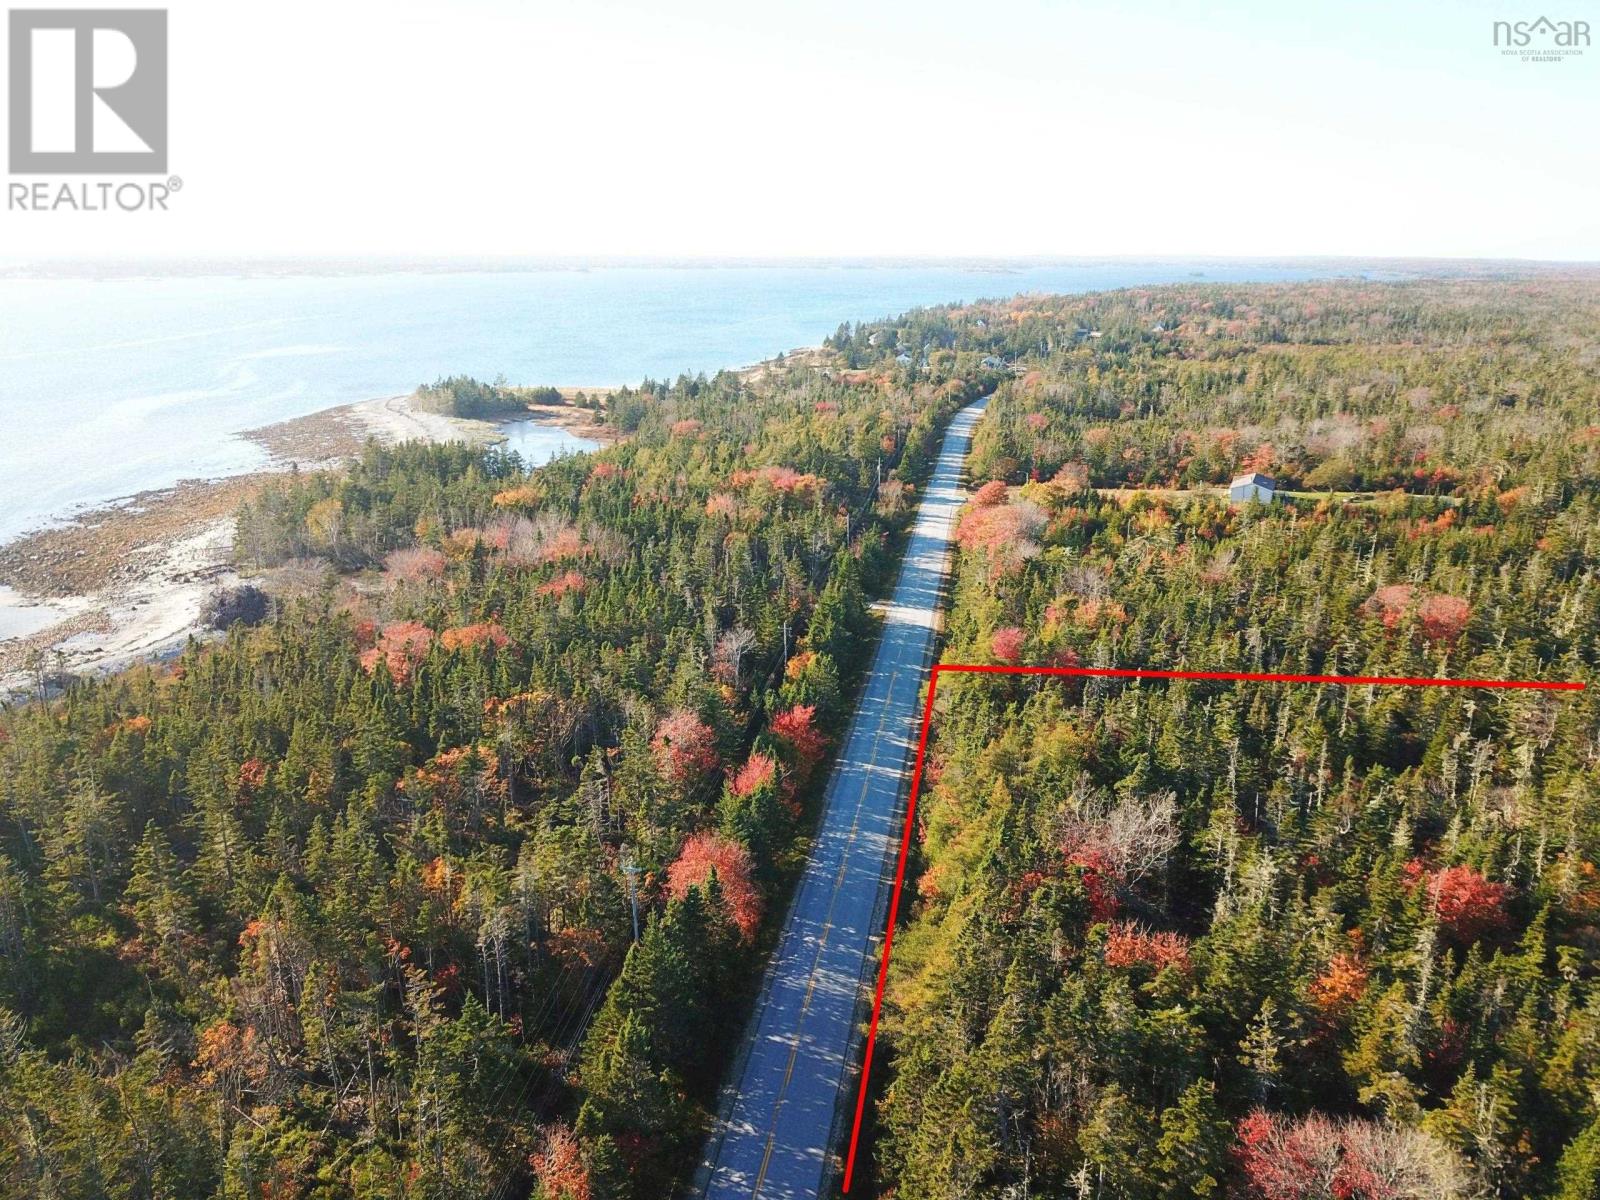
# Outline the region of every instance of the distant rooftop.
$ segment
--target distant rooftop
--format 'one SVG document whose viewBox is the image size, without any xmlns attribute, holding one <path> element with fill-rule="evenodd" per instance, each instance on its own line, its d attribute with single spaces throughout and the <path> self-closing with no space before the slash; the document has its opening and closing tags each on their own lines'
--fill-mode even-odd
<svg viewBox="0 0 1600 1200">
<path fill-rule="evenodd" d="M 1258 472 L 1251 472 L 1236 476 L 1230 483 L 1230 487 L 1245 485 L 1252 485 L 1270 488 L 1275 488 L 1276 484 L 1274 478 Z"/>
</svg>

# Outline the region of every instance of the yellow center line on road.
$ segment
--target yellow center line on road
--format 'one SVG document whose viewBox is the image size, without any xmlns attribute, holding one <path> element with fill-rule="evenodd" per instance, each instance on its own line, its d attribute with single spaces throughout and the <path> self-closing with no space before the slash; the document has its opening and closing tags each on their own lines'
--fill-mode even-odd
<svg viewBox="0 0 1600 1200">
<path fill-rule="evenodd" d="M 817 972 L 832 929 L 832 917 L 845 875 L 848 861 L 848 850 L 856 835 L 864 802 L 872 780 L 871 771 L 877 760 L 878 749 L 898 675 L 898 669 L 893 670 L 867 762 L 863 764 L 863 782 L 831 895 L 829 904 L 791 1046 L 782 1083 L 775 1103 L 761 1164 L 751 1195 L 751 1200 L 756 1200 L 765 1181 L 774 1149 L 777 1124 L 797 1058 L 803 1026 L 814 994 Z"/>
</svg>

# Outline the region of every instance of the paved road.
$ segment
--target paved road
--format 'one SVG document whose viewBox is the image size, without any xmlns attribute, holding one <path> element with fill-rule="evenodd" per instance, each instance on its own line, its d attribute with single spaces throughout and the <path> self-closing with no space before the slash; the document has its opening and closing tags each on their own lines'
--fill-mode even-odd
<svg viewBox="0 0 1600 1200">
<path fill-rule="evenodd" d="M 831 1173 L 829 1158 L 836 1108 L 846 1081 L 855 1081 L 859 1050 L 856 1009 L 881 917 L 878 903 L 892 876 L 908 768 L 920 717 L 920 694 L 933 648 L 936 614 L 948 565 L 954 516 L 965 499 L 959 483 L 971 433 L 987 402 L 983 399 L 958 412 L 949 428 L 912 532 L 871 671 L 828 787 L 819 833 L 758 1002 L 752 1039 L 727 1119 L 707 1146 L 707 1200 L 816 1198 Z"/>
</svg>

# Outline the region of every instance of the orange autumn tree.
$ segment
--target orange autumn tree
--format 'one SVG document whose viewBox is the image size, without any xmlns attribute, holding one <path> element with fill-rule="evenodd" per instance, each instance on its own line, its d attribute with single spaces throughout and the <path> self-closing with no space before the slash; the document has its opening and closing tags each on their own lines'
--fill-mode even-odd
<svg viewBox="0 0 1600 1200">
<path fill-rule="evenodd" d="M 440 643 L 447 650 L 491 645 L 497 649 L 506 647 L 510 641 L 509 634 L 496 622 L 482 622 L 445 630 L 440 636 Z"/>
<path fill-rule="evenodd" d="M 1006 501 L 1008 493 L 1007 484 L 1002 480 L 990 480 L 975 491 L 970 502 L 976 507 L 981 508 L 991 507 L 1002 504 Z"/>
<path fill-rule="evenodd" d="M 583 1158 L 581 1144 L 570 1128 L 563 1124 L 556 1124 L 548 1130 L 544 1150 L 531 1156 L 530 1162 L 539 1185 L 540 1195 L 547 1200 L 590 1200 L 592 1189 L 590 1173 Z"/>
<path fill-rule="evenodd" d="M 1186 972 L 1190 969 L 1189 940 L 1180 934 L 1167 931 L 1149 931 L 1132 922 L 1123 921 L 1111 926 L 1108 931 L 1104 954 L 1106 965 L 1116 967 L 1129 967 L 1143 964 L 1151 966 L 1158 971 L 1171 966 Z"/>
<path fill-rule="evenodd" d="M 370 674 L 374 672 L 379 662 L 384 662 L 392 679 L 399 685 L 408 682 L 414 668 L 426 658 L 434 639 L 434 631 L 418 621 L 401 621 L 385 625 L 374 647 L 365 651 L 360 657 L 361 666 Z"/>
<path fill-rule="evenodd" d="M 1342 1019 L 1366 993 L 1369 972 L 1359 959 L 1352 953 L 1338 953 L 1333 956 L 1325 970 L 1310 984 L 1309 997 L 1323 1017 L 1332 1020 Z"/>
</svg>

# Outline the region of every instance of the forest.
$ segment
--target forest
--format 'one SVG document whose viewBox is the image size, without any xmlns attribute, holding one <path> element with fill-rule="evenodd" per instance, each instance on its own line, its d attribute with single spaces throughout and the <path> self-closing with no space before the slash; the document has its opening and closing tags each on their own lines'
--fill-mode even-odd
<svg viewBox="0 0 1600 1200">
<path fill-rule="evenodd" d="M 907 895 L 909 920 L 895 944 L 883 1031 L 889 1066 L 874 1095 L 874 1187 L 901 1197 L 1237 1197 L 1246 1200 L 1373 1200 L 1600 1196 L 1600 712 L 1592 688 L 1600 661 L 1600 388 L 1595 341 L 1600 285 L 1583 277 L 1522 284 L 1428 283 L 1165 288 L 1088 297 L 1037 298 L 916 314 L 892 336 L 1000 356 L 1011 368 L 976 436 L 944 662 L 1586 682 L 1583 692 L 953 675 L 941 677 Z M 1229 504 L 1225 484 L 1238 471 L 1263 471 L 1281 488 L 1273 504 Z M 840 352 L 859 354 L 888 335 L 872 325 L 835 336 Z"/>
<path fill-rule="evenodd" d="M 345 472 L 288 474 L 238 515 L 236 553 L 273 596 L 269 614 L 160 662 L 0 711 L 0 1197 L 655 1200 L 687 1182 L 814 819 L 820 787 L 942 427 L 961 403 L 994 393 L 974 445 L 943 657 L 958 661 L 1593 681 L 1600 644 L 1600 380 L 1595 371 L 1600 284 L 1549 274 L 1524 281 L 1181 286 L 937 308 L 839 330 L 816 359 L 619 390 L 602 412 L 624 440 L 532 470 L 497 448 L 373 445 Z M 1590 1198 L 1600 1174 L 1600 731 L 1594 694 L 946 677 L 886 1009 L 866 1192 L 903 1197 Z M 1282 490 L 1272 505 L 1230 506 L 1225 485 L 1241 469 L 1272 474 Z M 502 389 L 462 378 L 437 384 L 449 403 L 501 403 Z"/>
<path fill-rule="evenodd" d="M 691 1166 L 788 885 L 801 862 L 828 747 L 843 721 L 874 624 L 866 602 L 882 589 L 945 420 L 984 383 L 952 361 L 942 370 L 845 378 L 807 369 L 651 383 L 613 395 L 607 415 L 630 435 L 604 452 L 561 458 L 530 474 L 512 454 L 462 445 L 371 447 L 347 472 L 289 474 L 238 515 L 236 552 L 272 591 L 272 614 L 168 662 L 74 684 L 59 698 L 0 711 L 0 1196 L 36 1198 L 646 1198 L 667 1195 Z M 446 379 L 438 390 L 477 398 L 485 385 Z"/>
<path fill-rule="evenodd" d="M 499 382 L 487 384 L 468 376 L 448 376 L 418 387 L 412 395 L 411 403 L 421 410 L 459 418 L 492 420 L 523 415 L 527 410 L 527 397 Z M 559 391 L 551 388 L 533 389 L 539 401 L 559 400 Z"/>
</svg>

